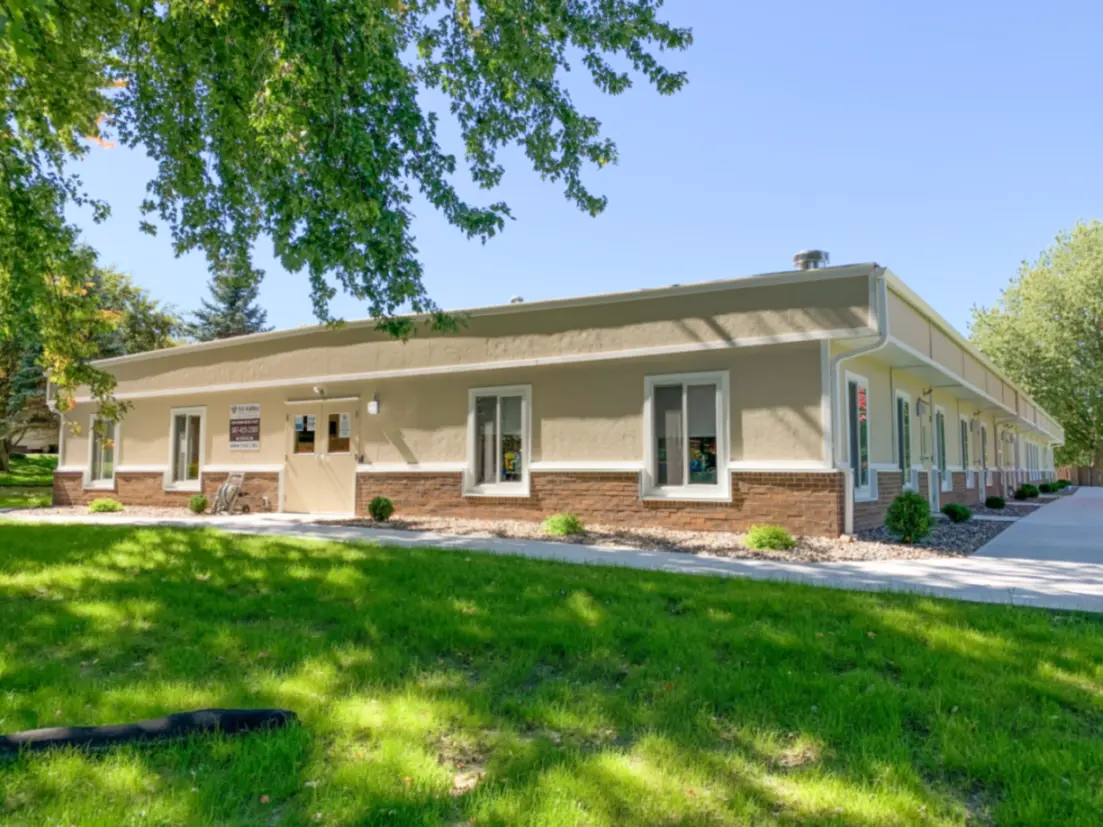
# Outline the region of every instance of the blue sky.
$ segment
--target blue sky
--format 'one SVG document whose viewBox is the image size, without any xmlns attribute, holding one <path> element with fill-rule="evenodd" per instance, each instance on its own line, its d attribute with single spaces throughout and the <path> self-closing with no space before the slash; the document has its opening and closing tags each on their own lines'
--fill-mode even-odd
<svg viewBox="0 0 1103 827">
<path fill-rule="evenodd" d="M 597 219 L 583 214 L 527 168 L 521 153 L 509 153 L 504 186 L 482 199 L 508 201 L 517 219 L 486 245 L 467 240 L 422 204 L 415 224 L 428 290 L 445 309 L 502 303 L 515 294 L 533 300 L 725 278 L 788 269 L 794 252 L 809 247 L 827 249 L 835 264 L 874 260 L 890 267 L 962 331 L 974 303 L 991 304 L 1023 259 L 1033 259 L 1062 228 L 1100 215 L 1103 169 L 1098 159 L 1103 117 L 1097 104 L 1103 57 L 1097 42 L 1103 7 L 1087 2 L 794 2 L 748 3 L 731 0 L 666 0 L 665 17 L 695 30 L 691 50 L 667 56 L 667 65 L 689 71 L 690 85 L 675 97 L 660 97 L 642 80 L 622 97 L 606 98 L 572 72 L 575 102 L 599 118 L 619 146 L 620 164 L 588 174 L 591 188 L 610 197 L 609 208 Z M 80 170 L 89 189 L 112 204 L 113 216 L 100 226 L 78 211 L 72 214 L 104 261 L 126 271 L 153 294 L 185 311 L 194 308 L 204 292 L 208 271 L 200 255 L 174 259 L 167 233 L 153 239 L 137 231 L 139 205 L 153 167 L 141 152 L 95 149 Z M 263 242 L 257 260 L 267 271 L 261 297 L 272 324 L 283 328 L 313 322 L 305 275 L 282 271 Z M 348 319 L 365 315 L 355 302 L 344 299 L 334 308 Z"/>
</svg>

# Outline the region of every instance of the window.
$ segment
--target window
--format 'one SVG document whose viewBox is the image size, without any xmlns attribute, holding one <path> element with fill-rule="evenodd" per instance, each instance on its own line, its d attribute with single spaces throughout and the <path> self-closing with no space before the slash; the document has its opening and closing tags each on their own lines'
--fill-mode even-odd
<svg viewBox="0 0 1103 827">
<path fill-rule="evenodd" d="M 898 465 L 901 470 L 903 487 L 910 485 L 911 477 L 911 442 L 910 419 L 910 396 L 901 392 L 897 392 L 896 403 L 896 425 L 897 455 Z"/>
<path fill-rule="evenodd" d="M 527 496 L 529 492 L 530 410 L 531 386 L 513 386 L 509 387 L 476 389 L 469 391 L 467 493 L 500 496 Z"/>
<path fill-rule="evenodd" d="M 941 486 L 943 491 L 952 490 L 952 473 L 947 466 L 946 451 L 945 416 L 944 410 L 936 407 L 935 418 L 935 424 L 936 460 L 941 476 Z"/>
<path fill-rule="evenodd" d="M 969 439 L 970 431 L 970 422 L 966 417 L 961 417 L 959 422 L 960 426 L 960 437 L 961 467 L 965 471 L 966 481 L 966 488 L 974 488 L 974 480 L 970 465 L 971 464 Z"/>
<path fill-rule="evenodd" d="M 726 372 L 646 377 L 645 382 L 645 460 L 644 495 L 651 498 L 730 499 L 730 475 L 728 471 L 728 377 Z"/>
<path fill-rule="evenodd" d="M 292 454 L 311 454 L 315 453 L 316 423 L 315 415 L 294 415 Z"/>
<path fill-rule="evenodd" d="M 853 476 L 855 492 L 860 496 L 870 497 L 872 493 L 870 466 L 869 421 L 869 399 L 868 380 L 847 373 L 847 421 L 849 444 L 849 460 Z"/>
<path fill-rule="evenodd" d="M 114 481 L 118 426 L 113 420 L 95 416 L 90 419 L 89 437 L 90 441 L 89 450 L 88 487 L 110 488 L 114 487 Z"/>
<path fill-rule="evenodd" d="M 172 412 L 172 426 L 171 439 L 172 453 L 170 465 L 170 487 L 180 489 L 190 489 L 199 490 L 204 434 L 205 408 L 193 408 L 191 409 L 177 409 Z"/>
<path fill-rule="evenodd" d="M 338 453 L 349 453 L 351 437 L 351 412 L 328 414 L 328 432 L 327 453 L 331 454 Z"/>
</svg>

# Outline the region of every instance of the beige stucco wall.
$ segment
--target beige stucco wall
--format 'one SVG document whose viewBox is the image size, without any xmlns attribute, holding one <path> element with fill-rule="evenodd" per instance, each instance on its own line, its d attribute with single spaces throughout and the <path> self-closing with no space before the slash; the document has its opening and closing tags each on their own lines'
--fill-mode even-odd
<svg viewBox="0 0 1103 827">
<path fill-rule="evenodd" d="M 930 355 L 930 326 L 928 320 L 914 308 L 894 292 L 890 290 L 888 294 L 888 308 L 892 335 L 925 355 Z"/>
<path fill-rule="evenodd" d="M 538 462 L 643 461 L 642 408 L 646 375 L 728 370 L 729 374 L 732 460 L 821 461 L 823 456 L 819 342 L 813 342 L 560 366 L 462 373 L 326 385 L 327 397 L 360 396 L 354 435 L 366 463 L 460 462 L 466 459 L 466 428 L 469 388 L 525 384 L 532 385 L 532 459 Z M 174 408 L 201 406 L 206 408 L 204 464 L 225 465 L 278 464 L 285 462 L 289 415 L 315 412 L 311 406 L 289 405 L 285 401 L 312 397 L 308 390 L 289 388 L 135 400 L 121 427 L 120 465 L 168 466 L 170 417 Z M 261 406 L 261 450 L 229 451 L 229 405 L 258 402 Z M 67 438 L 62 465 L 84 465 L 87 461 L 87 434 Z M 381 403 L 379 416 L 365 415 L 366 402 L 376 395 Z M 94 407 L 84 403 L 69 414 L 85 420 Z"/>
<path fill-rule="evenodd" d="M 849 441 L 846 437 L 846 424 L 847 396 L 846 374 L 850 373 L 866 378 L 869 384 L 870 462 L 875 463 L 890 463 L 894 461 L 893 432 L 894 403 L 892 397 L 889 367 L 874 356 L 850 358 L 844 362 L 838 390 L 839 395 L 841 419 L 839 426 L 843 431 L 841 459 L 849 461 Z"/>
<path fill-rule="evenodd" d="M 864 276 L 792 284 L 750 287 L 642 300 L 471 317 L 458 333 L 434 335 L 424 332 L 403 343 L 364 326 L 181 353 L 109 366 L 119 382 L 118 396 L 168 389 L 289 380 L 312 384 L 313 377 L 409 370 L 433 370 L 455 365 L 470 365 L 535 358 L 564 358 L 645 348 L 676 347 L 864 327 L 868 325 L 869 279 Z"/>
</svg>

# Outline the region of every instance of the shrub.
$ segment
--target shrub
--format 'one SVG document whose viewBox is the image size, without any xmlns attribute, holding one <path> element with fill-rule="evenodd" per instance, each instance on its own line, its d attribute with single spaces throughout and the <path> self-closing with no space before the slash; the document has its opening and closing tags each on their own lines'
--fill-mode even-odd
<svg viewBox="0 0 1103 827">
<path fill-rule="evenodd" d="M 1031 484 L 1023 483 L 1014 493 L 1015 500 L 1024 500 L 1038 497 L 1039 493 L 1039 489 L 1035 486 Z"/>
<path fill-rule="evenodd" d="M 389 498 L 378 496 L 371 500 L 368 509 L 370 516 L 377 522 L 385 522 L 394 514 L 394 507 L 393 503 Z"/>
<path fill-rule="evenodd" d="M 972 513 L 970 509 L 963 505 L 955 503 L 948 503 L 940 510 L 954 523 L 961 523 L 966 522 L 971 519 Z"/>
<path fill-rule="evenodd" d="M 916 492 L 906 491 L 897 496 L 891 504 L 886 515 L 885 526 L 887 531 L 899 538 L 903 543 L 914 543 L 930 533 L 930 508 L 925 498 Z"/>
<path fill-rule="evenodd" d="M 1064 489 L 1070 487 L 1073 483 L 1069 480 L 1065 480 L 1063 479 L 1056 482 L 1059 489 Z"/>
<path fill-rule="evenodd" d="M 796 542 L 792 535 L 782 527 L 777 525 L 768 524 L 766 525 L 755 525 L 750 528 L 746 535 L 744 542 L 748 548 L 756 550 L 786 550 L 795 547 Z"/>
<path fill-rule="evenodd" d="M 1043 482 L 1038 487 L 1040 493 L 1049 494 L 1053 494 L 1058 491 L 1058 487 L 1055 483 L 1049 482 Z"/>
<path fill-rule="evenodd" d="M 198 494 L 191 496 L 188 502 L 188 507 L 191 512 L 195 514 L 200 514 L 206 511 L 209 503 L 208 498 L 202 494 Z"/>
<path fill-rule="evenodd" d="M 1006 507 L 1006 502 L 1004 498 L 1000 496 L 989 496 L 985 501 L 986 508 L 995 509 L 1002 509 Z"/>
<path fill-rule="evenodd" d="M 92 501 L 89 505 L 89 511 L 92 513 L 106 513 L 123 511 L 124 507 L 119 501 L 111 498 L 100 498 Z"/>
<path fill-rule="evenodd" d="M 577 516 L 568 512 L 551 515 L 545 519 L 542 525 L 543 532 L 553 536 L 565 536 L 582 534 L 585 530 L 582 520 Z"/>
</svg>

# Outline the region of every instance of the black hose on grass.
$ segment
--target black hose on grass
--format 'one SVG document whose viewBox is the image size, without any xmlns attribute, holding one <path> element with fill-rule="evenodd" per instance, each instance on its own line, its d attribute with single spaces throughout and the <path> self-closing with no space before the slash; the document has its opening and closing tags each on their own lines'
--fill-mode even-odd
<svg viewBox="0 0 1103 827">
<path fill-rule="evenodd" d="M 164 717 L 127 724 L 87 727 L 56 727 L 24 731 L 0 736 L 0 755 L 15 755 L 24 750 L 35 751 L 59 747 L 70 747 L 102 749 L 125 744 L 185 737 L 192 734 L 217 733 L 232 735 L 262 729 L 277 729 L 295 722 L 298 718 L 293 711 L 280 709 L 205 709 L 192 712 L 172 714 Z"/>
</svg>

